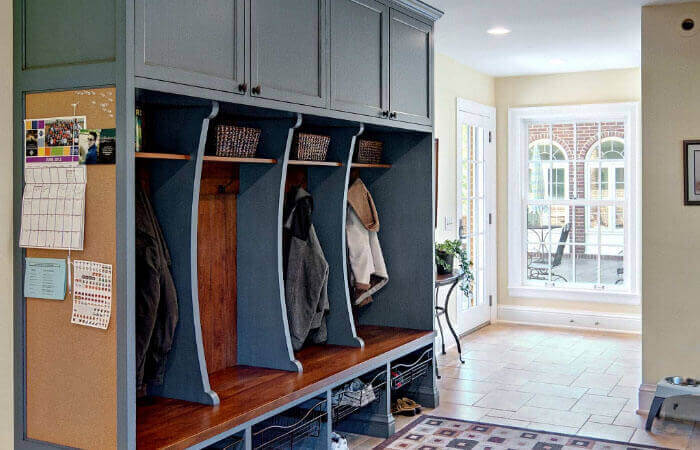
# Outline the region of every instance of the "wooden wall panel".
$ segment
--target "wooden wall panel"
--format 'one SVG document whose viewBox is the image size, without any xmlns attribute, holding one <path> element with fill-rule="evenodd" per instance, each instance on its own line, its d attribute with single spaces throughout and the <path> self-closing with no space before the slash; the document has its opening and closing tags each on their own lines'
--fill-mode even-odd
<svg viewBox="0 0 700 450">
<path fill-rule="evenodd" d="M 208 372 L 212 373 L 237 364 L 237 291 L 236 287 L 237 273 L 236 241 L 237 199 L 239 185 L 238 167 L 232 164 L 204 163 L 202 172 L 199 205 L 198 240 L 198 284 L 200 316 L 204 349 Z M 222 185 L 224 192 L 218 191 Z"/>
<path fill-rule="evenodd" d="M 107 331 L 70 324 L 73 297 L 67 295 L 64 301 L 56 301 L 26 298 L 26 433 L 29 438 L 80 448 L 103 449 L 117 448 L 117 359 L 116 318 L 119 299 L 113 297 L 111 320 Z M 116 167 L 112 165 L 92 165 L 87 168 L 87 178 L 84 250 L 71 252 L 72 260 L 79 259 L 92 260 L 113 265 L 113 287 L 116 283 Z M 115 88 L 97 89 L 30 94 L 26 95 L 26 118 L 41 118 L 73 115 L 75 105 L 75 114 L 87 116 L 87 127 L 92 128 L 115 128 Z M 60 258 L 67 256 L 67 251 L 27 249 L 26 256 Z"/>
</svg>

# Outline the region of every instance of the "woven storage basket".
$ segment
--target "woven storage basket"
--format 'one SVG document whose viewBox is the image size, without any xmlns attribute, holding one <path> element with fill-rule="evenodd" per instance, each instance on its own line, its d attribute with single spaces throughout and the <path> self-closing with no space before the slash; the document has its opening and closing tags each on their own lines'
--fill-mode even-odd
<svg viewBox="0 0 700 450">
<path fill-rule="evenodd" d="M 374 164 L 380 164 L 382 160 L 382 149 L 383 145 L 381 141 L 365 140 L 359 140 L 358 145 L 357 162 L 361 163 Z"/>
<path fill-rule="evenodd" d="M 298 133 L 296 149 L 296 157 L 300 160 L 321 161 L 325 161 L 327 156 L 330 141 L 330 137 L 326 136 L 307 133 Z"/>
<path fill-rule="evenodd" d="M 260 129 L 247 127 L 241 127 L 229 124 L 219 124 L 216 128 L 216 156 L 229 157 L 243 157 L 250 158 L 255 157 L 261 131 Z"/>
</svg>

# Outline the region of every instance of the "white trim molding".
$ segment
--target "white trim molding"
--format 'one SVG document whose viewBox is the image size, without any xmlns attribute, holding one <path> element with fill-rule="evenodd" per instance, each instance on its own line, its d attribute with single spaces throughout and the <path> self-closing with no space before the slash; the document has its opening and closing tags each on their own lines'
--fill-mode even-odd
<svg viewBox="0 0 700 450">
<path fill-rule="evenodd" d="M 567 310 L 511 305 L 498 305 L 498 322 L 519 324 L 536 325 L 550 327 L 592 330 L 637 334 L 641 334 L 641 314 L 616 314 L 587 311 Z"/>
<path fill-rule="evenodd" d="M 647 415 L 653 400 L 656 389 L 656 384 L 642 384 L 639 386 L 638 397 L 638 406 L 637 413 Z"/>
<path fill-rule="evenodd" d="M 641 297 L 639 294 L 635 294 L 617 291 L 610 291 L 587 289 L 569 289 L 553 287 L 544 289 L 537 286 L 518 286 L 509 288 L 510 297 L 561 300 L 582 301 L 600 303 L 609 303 L 622 304 L 639 305 Z"/>
<path fill-rule="evenodd" d="M 639 108 L 639 102 L 516 108 L 510 108 L 508 112 L 508 287 L 510 297 L 546 298 L 562 300 L 630 304 L 641 304 L 641 250 L 642 232 L 641 207 L 642 203 L 641 178 L 641 146 Z M 621 285 L 590 286 L 580 283 L 561 283 L 553 279 L 549 281 L 527 280 L 527 265 L 526 236 L 528 192 L 526 180 L 528 169 L 528 127 L 532 124 L 546 124 L 596 122 L 615 121 L 624 122 L 625 161 L 624 238 L 624 281 Z M 595 204 L 587 199 L 567 199 L 551 203 L 567 206 Z M 623 200 L 600 201 L 614 205 Z M 606 246 L 599 237 L 597 245 Z M 585 245 L 574 243 L 568 245 Z"/>
<path fill-rule="evenodd" d="M 487 303 L 491 297 L 490 306 L 482 303 L 471 310 L 463 307 L 460 290 L 455 293 L 455 320 L 458 333 L 470 332 L 487 322 L 495 322 L 497 318 L 498 289 L 497 284 L 497 177 L 496 108 L 458 97 L 456 101 L 455 172 L 456 188 L 456 199 L 455 222 L 457 239 L 470 239 L 460 236 L 460 221 L 463 211 L 462 185 L 464 167 L 462 150 L 464 145 L 462 129 L 463 125 L 475 126 L 483 129 L 484 133 L 481 159 L 483 163 L 483 184 L 482 191 L 483 216 L 475 215 L 474 220 L 483 223 L 483 234 L 481 238 L 484 242 L 482 268 L 483 301 Z"/>
</svg>

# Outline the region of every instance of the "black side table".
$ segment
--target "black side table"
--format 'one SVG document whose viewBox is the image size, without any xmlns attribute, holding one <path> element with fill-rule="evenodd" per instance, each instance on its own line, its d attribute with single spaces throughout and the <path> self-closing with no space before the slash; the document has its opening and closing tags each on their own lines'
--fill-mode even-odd
<svg viewBox="0 0 700 450">
<path fill-rule="evenodd" d="M 442 354 L 446 355 L 445 342 L 443 330 L 440 320 L 440 316 L 444 315 L 448 326 L 456 342 L 457 349 L 460 362 L 464 365 L 464 361 L 462 358 L 461 345 L 457 334 L 453 327 L 449 316 L 448 307 L 450 299 L 454 289 L 465 275 L 464 271 L 458 273 L 444 274 L 439 274 L 436 276 L 435 287 L 435 313 L 438 324 L 441 337 L 442 349 Z M 442 307 L 437 305 L 439 289 L 443 286 L 451 285 Z"/>
</svg>

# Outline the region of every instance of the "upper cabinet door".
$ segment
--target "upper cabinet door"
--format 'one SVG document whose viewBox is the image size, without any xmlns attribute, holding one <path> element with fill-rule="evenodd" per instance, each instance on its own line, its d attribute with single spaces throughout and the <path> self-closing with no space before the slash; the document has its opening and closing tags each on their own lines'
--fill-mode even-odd
<svg viewBox="0 0 700 450">
<path fill-rule="evenodd" d="M 389 53 L 388 49 L 389 31 L 389 10 L 387 6 L 374 0 L 330 0 L 330 37 L 331 79 L 330 83 L 331 109 L 374 116 L 382 116 L 388 114 L 388 77 Z"/>
<path fill-rule="evenodd" d="M 225 91 L 243 93 L 239 86 L 245 79 L 245 59 L 244 55 L 245 35 L 245 0 L 136 0 L 135 41 L 135 73 L 139 76 Z"/>
<path fill-rule="evenodd" d="M 431 105 L 432 67 L 432 31 L 431 26 L 402 13 L 391 9 L 390 36 L 390 118 L 403 121 L 427 125 L 431 125 L 432 117 Z"/>
<path fill-rule="evenodd" d="M 251 83 L 251 95 L 271 99 L 321 107 L 327 107 L 327 50 L 325 34 L 326 18 L 326 0 L 252 0 L 251 5 L 251 37 L 250 41 Z"/>
</svg>

